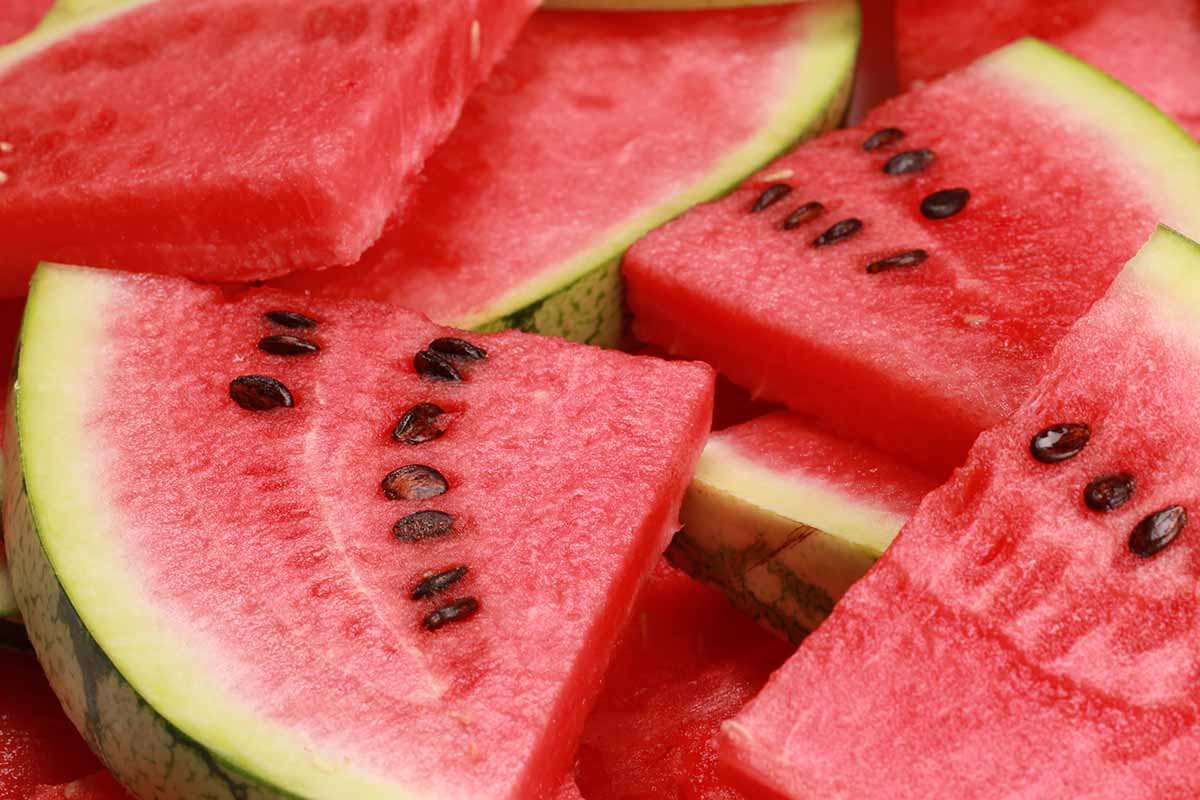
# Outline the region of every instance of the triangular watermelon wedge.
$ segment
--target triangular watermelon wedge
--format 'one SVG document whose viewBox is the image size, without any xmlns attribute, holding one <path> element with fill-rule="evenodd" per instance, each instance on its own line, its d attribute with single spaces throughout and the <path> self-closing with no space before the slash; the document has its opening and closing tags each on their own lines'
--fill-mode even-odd
<svg viewBox="0 0 1200 800">
<path fill-rule="evenodd" d="M 408 312 L 364 302 L 307 303 L 275 290 L 251 290 L 235 295 L 176 279 L 47 266 L 36 276 L 26 312 L 8 444 L 10 486 L 5 515 L 14 586 L 30 637 L 68 714 L 119 779 L 142 797 L 542 798 L 559 789 L 600 674 L 639 584 L 665 547 L 711 418 L 712 371 L 704 365 L 666 362 L 517 333 L 462 336 Z"/>
<path fill-rule="evenodd" d="M 1127 267 L 1110 290 L 1058 345 L 1033 393 L 1006 423 L 980 436 L 965 467 L 926 500 L 875 569 L 849 592 L 826 622 L 724 733 L 730 757 L 760 783 L 793 799 L 1072 798 L 1139 800 L 1200 797 L 1200 700 L 1196 685 L 1200 670 L 1200 534 L 1194 522 L 1200 504 L 1200 246 L 1163 227 Z"/>
</svg>

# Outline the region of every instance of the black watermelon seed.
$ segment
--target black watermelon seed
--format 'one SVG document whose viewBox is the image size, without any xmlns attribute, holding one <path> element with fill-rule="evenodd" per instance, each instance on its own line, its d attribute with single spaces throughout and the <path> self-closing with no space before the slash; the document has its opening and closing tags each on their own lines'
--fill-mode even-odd
<svg viewBox="0 0 1200 800">
<path fill-rule="evenodd" d="M 1114 510 L 1125 504 L 1133 496 L 1136 486 L 1135 477 L 1129 473 L 1119 472 L 1104 475 L 1096 478 L 1087 485 L 1084 492 L 1084 501 L 1086 506 L 1094 511 L 1105 512 Z"/>
<path fill-rule="evenodd" d="M 883 165 L 883 173 L 895 176 L 919 172 L 927 168 L 935 159 L 935 155 L 932 150 L 924 148 L 902 152 L 892 157 Z"/>
<path fill-rule="evenodd" d="M 905 135 L 903 131 L 897 128 L 889 127 L 877 131 L 867 138 L 862 145 L 863 150 L 868 151 L 876 150 L 894 143 L 904 138 Z"/>
<path fill-rule="evenodd" d="M 1048 427 L 1035 434 L 1030 443 L 1030 452 L 1035 459 L 1043 463 L 1056 463 L 1070 458 L 1082 451 L 1090 438 L 1090 427 L 1084 423 L 1065 423 Z"/>
<path fill-rule="evenodd" d="M 450 382 L 461 382 L 463 377 L 456 367 L 442 354 L 429 350 L 422 350 L 415 355 L 413 362 L 414 368 L 419 375 L 429 379 Z"/>
<path fill-rule="evenodd" d="M 450 623 L 466 621 L 475 615 L 479 608 L 479 601 L 474 597 L 469 596 L 454 601 L 431 612 L 423 620 L 424 627 L 430 631 L 435 631 Z"/>
<path fill-rule="evenodd" d="M 381 485 L 386 497 L 391 500 L 425 500 L 444 494 L 448 489 L 448 483 L 444 475 L 434 468 L 419 464 L 410 464 L 391 471 L 382 481 Z"/>
<path fill-rule="evenodd" d="M 428 349 L 450 358 L 461 358 L 469 360 L 483 360 L 487 358 L 487 351 L 461 338 L 445 337 L 434 340 L 430 345 Z"/>
<path fill-rule="evenodd" d="M 395 523 L 393 529 L 393 534 L 398 540 L 408 542 L 415 542 L 427 539 L 440 538 L 452 532 L 454 520 L 453 516 L 445 512 L 434 510 L 426 510 L 414 513 L 402 518 Z"/>
<path fill-rule="evenodd" d="M 917 249 L 897 254 L 871 263 L 866 268 L 867 273 L 874 274 L 898 268 L 914 267 L 924 263 L 928 258 L 928 253 L 921 249 Z"/>
<path fill-rule="evenodd" d="M 438 572 L 429 571 L 422 574 L 421 579 L 413 589 L 410 596 L 412 600 L 422 600 L 443 592 L 466 576 L 469 570 L 467 566 L 463 565 Z"/>
<path fill-rule="evenodd" d="M 408 410 L 397 423 L 392 432 L 392 439 L 405 444 L 416 445 L 437 439 L 445 433 L 447 425 L 441 418 L 446 414 L 442 408 L 432 403 L 420 403 Z"/>
<path fill-rule="evenodd" d="M 257 345 L 259 349 L 270 354 L 288 356 L 316 353 L 320 351 L 320 345 L 310 340 L 290 335 L 274 335 L 261 338 Z"/>
<path fill-rule="evenodd" d="M 832 244 L 846 239 L 860 231 L 863 226 L 862 221 L 856 218 L 847 218 L 834 224 L 812 242 L 813 247 L 820 247 Z"/>
<path fill-rule="evenodd" d="M 229 386 L 230 397 L 242 408 L 253 411 L 264 411 L 280 407 L 293 407 L 293 398 L 291 392 L 279 380 L 261 375 L 244 375 L 233 380 Z"/>
<path fill-rule="evenodd" d="M 813 201 L 804 204 L 797 208 L 786 218 L 782 224 L 783 230 L 790 230 L 795 228 L 806 222 L 810 221 L 821 215 L 825 211 L 825 207 L 819 202 Z"/>
<path fill-rule="evenodd" d="M 954 188 L 935 192 L 926 197 L 921 204 L 921 212 L 926 218 L 934 220 L 946 219 L 960 212 L 966 205 L 970 197 L 970 192 L 964 188 Z"/>
<path fill-rule="evenodd" d="M 1133 530 L 1128 541 L 1128 547 L 1133 554 L 1141 558 L 1150 558 L 1163 550 L 1175 540 L 1187 523 L 1187 512 L 1181 505 L 1174 505 L 1147 516 Z"/>
<path fill-rule="evenodd" d="M 759 196 L 750 209 L 750 213 L 758 213 L 768 208 L 791 193 L 793 188 L 789 185 L 784 183 L 775 183 L 770 186 Z"/>
<path fill-rule="evenodd" d="M 317 321 L 299 312 L 283 310 L 273 310 L 265 313 L 264 317 L 269 321 L 288 328 L 299 329 L 311 328 L 317 325 Z"/>
</svg>

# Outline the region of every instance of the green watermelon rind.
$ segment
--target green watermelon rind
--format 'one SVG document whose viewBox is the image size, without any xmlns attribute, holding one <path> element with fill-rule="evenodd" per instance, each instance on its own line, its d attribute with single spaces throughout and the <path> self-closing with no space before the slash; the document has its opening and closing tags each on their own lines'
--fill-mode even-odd
<svg viewBox="0 0 1200 800">
<path fill-rule="evenodd" d="M 739 185 L 744 179 L 796 144 L 832 129 L 844 118 L 853 86 L 854 69 L 861 36 L 861 10 L 858 2 L 845 2 L 801 16 L 793 46 L 795 76 L 781 96 L 770 105 L 776 110 L 762 127 L 693 184 L 664 203 L 637 214 L 598 236 L 597 243 L 544 271 L 469 316 L 440 321 L 451 326 L 491 332 L 508 327 L 606 346 L 617 346 L 624 316 L 623 287 L 619 264 L 624 253 L 637 239 L 697 204 L 717 198 Z"/>
</svg>

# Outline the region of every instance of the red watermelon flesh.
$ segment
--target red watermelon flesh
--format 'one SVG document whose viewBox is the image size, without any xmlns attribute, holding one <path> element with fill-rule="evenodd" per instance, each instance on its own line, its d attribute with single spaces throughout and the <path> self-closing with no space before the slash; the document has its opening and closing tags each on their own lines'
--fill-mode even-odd
<svg viewBox="0 0 1200 800">
<path fill-rule="evenodd" d="M 586 800 L 629 800 L 647 798 L 670 800 L 741 800 L 744 796 L 731 787 L 717 765 L 717 735 L 720 724 L 732 717 L 762 687 L 770 673 L 781 665 L 793 649 L 749 622 L 712 589 L 690 579 L 662 561 L 644 588 L 606 675 L 604 689 L 584 729 L 576 766 L 577 781 Z"/>
<path fill-rule="evenodd" d="M 41 260 L 65 260 L 140 271 L 168 272 L 215 280 L 266 278 L 301 268 L 353 263 L 378 236 L 387 217 L 404 205 L 425 157 L 453 127 L 467 94 L 500 58 L 535 4 L 532 0 L 426 0 L 382 3 L 336 0 L 317 4 L 295 0 L 156 0 L 124 4 L 101 23 L 71 22 L 0 51 L 0 173 L 0 217 L 5 221 L 0 292 L 21 294 L 29 275 L 20 267 Z"/>
<path fill-rule="evenodd" d="M 1071 323 L 1088 308 L 1161 218 L 1200 234 L 1200 148 L 1165 117 L 1102 74 L 1049 46 L 1028 39 L 996 53 L 967 70 L 883 104 L 857 128 L 829 134 L 780 159 L 724 200 L 695 209 L 634 245 L 623 263 L 636 336 L 678 354 L 704 359 L 753 392 L 820 418 L 846 436 L 862 437 L 942 474 L 960 462 L 977 434 L 1010 414 L 1037 378 L 1039 363 Z M 927 219 L 920 208 L 932 194 L 961 187 L 970 193 L 966 206 L 949 218 Z M 882 167 L 902 152 L 931 149 L 935 159 L 921 171 L 886 175 Z M 920 250 L 928 259 L 919 265 L 868 272 L 868 265 Z M 859 232 L 822 247 L 814 242 L 842 220 L 860 220 Z M 894 127 L 906 133 L 903 139 L 866 152 L 863 144 L 876 131 Z M 777 183 L 792 192 L 757 214 L 750 210 Z M 785 220 L 812 201 L 825 209 L 786 231 Z"/>
<path fill-rule="evenodd" d="M 1200 795 L 1200 707 L 1196 689 L 1200 666 L 1199 538 L 1197 534 L 1200 396 L 1200 246 L 1163 229 L 1055 350 L 1035 391 L 1006 423 L 980 437 L 963 469 L 926 500 L 875 569 L 851 591 L 766 688 L 724 731 L 729 756 L 758 781 L 792 798 L 1113 798 L 1190 798 Z M 1132 477 L 1132 495 L 1106 512 L 1090 508 L 1085 499 L 1098 478 L 1124 473 Z M 1182 529 L 1160 524 L 1157 540 L 1136 533 L 1143 520 L 1170 508 L 1183 508 Z M 1090 436 L 1038 446 L 1039 431 L 1064 424 L 1089 426 Z M 1091 500 L 1122 497 L 1111 490 Z"/>
<path fill-rule="evenodd" d="M 334 296 L 371 297 L 412 307 L 445 324 L 474 327 L 518 311 L 549 290 L 614 257 L 645 227 L 645 212 L 671 203 L 719 169 L 730 171 L 723 161 L 757 136 L 792 104 L 813 102 L 801 87 L 824 84 L 828 77 L 804 73 L 804 55 L 826 44 L 819 35 L 831 18 L 850 17 L 853 6 L 844 0 L 750 9 L 672 13 L 590 13 L 546 12 L 535 15 L 493 77 L 469 100 L 458 128 L 427 165 L 423 185 L 404 220 L 396 222 L 358 264 L 344 269 L 288 276 L 280 285 Z M 733 183 L 803 133 L 803 126 L 778 131 L 759 157 L 724 179 Z M 704 200 L 725 187 L 719 183 L 691 201 Z M 540 292 L 522 288 L 531 281 L 549 282 Z M 614 231 L 641 227 L 614 241 Z"/>
<path fill-rule="evenodd" d="M 53 4 L 53 0 L 0 0 L 0 44 L 6 43 L 21 37 L 33 29 Z"/>
<path fill-rule="evenodd" d="M 978 0 L 966 4 L 933 0 L 896 0 L 895 13 L 898 70 L 902 86 L 930 80 L 967 64 L 984 53 L 1026 35 L 1036 36 L 1063 48 L 1121 80 L 1160 107 L 1196 137 L 1200 137 L 1200 6 L 1193 0 Z"/>
<path fill-rule="evenodd" d="M 146 705 L 190 737 L 170 746 L 235 753 L 242 774 L 301 795 L 350 796 L 364 787 L 419 796 L 535 798 L 561 782 L 601 670 L 638 587 L 677 525 L 678 505 L 710 424 L 712 375 L 704 365 L 666 362 L 515 333 L 470 337 L 487 359 L 459 364 L 463 382 L 441 382 L 417 375 L 414 357 L 435 339 L 453 334 L 411 313 L 365 302 L 309 302 L 267 289 L 226 299 L 219 290 L 170 279 L 70 268 L 43 268 L 27 306 L 16 408 L 30 508 L 56 577 L 99 647 Z M 85 526 L 58 527 L 52 518 L 80 506 L 62 503 L 58 489 L 35 478 L 39 427 L 51 417 L 58 437 L 77 424 L 88 431 L 73 461 L 96 491 L 95 517 Z M 137 735 L 124 705 L 75 719 L 117 775 L 137 792 L 151 787 L 156 767 L 138 760 L 153 747 L 128 748 Z M 8 543 L 20 608 L 54 679 L 56 642 L 87 663 L 79 644 L 39 613 L 38 592 L 9 502 Z M 265 311 L 298 310 L 319 321 L 300 333 L 323 348 L 307 356 L 273 356 L 254 346 L 262 337 L 297 332 L 265 320 Z M 269 375 L 289 387 L 295 406 L 256 414 L 235 405 L 229 383 L 241 375 Z M 439 471 L 445 491 L 420 499 L 387 500 L 380 479 L 410 463 Z M 405 413 L 419 403 L 436 403 L 445 434 L 418 444 L 398 443 L 390 433 Z M 408 596 L 424 573 L 461 567 L 469 570 L 449 591 L 418 602 Z M 477 598 L 478 611 L 466 621 L 430 632 L 428 615 L 462 598 Z M 431 510 L 452 516 L 452 528 L 440 538 L 416 523 L 396 530 L 396 521 Z M 88 564 L 68 565 L 79 546 L 55 539 L 56 532 L 97 536 Z M 55 354 L 64 332 L 70 341 L 91 340 L 85 360 L 68 364 Z M 64 314 L 89 330 L 63 331 Z M 80 699 L 55 682 L 69 709 Z M 73 406 L 54 411 L 53 395 Z"/>
<path fill-rule="evenodd" d="M 33 800 L 133 800 L 108 771 L 101 771 L 82 779 L 63 785 L 37 787 L 29 798 Z"/>
</svg>

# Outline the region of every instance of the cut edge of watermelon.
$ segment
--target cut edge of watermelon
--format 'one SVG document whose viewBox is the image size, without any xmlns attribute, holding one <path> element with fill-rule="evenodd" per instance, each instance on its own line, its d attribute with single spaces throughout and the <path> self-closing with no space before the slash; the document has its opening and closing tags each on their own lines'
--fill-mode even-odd
<svg viewBox="0 0 1200 800">
<path fill-rule="evenodd" d="M 14 593 L 13 592 L 11 579 L 6 560 L 0 557 L 0 618 L 9 619 L 17 618 L 19 614 Z"/>
<path fill-rule="evenodd" d="M 12 579 L 30 637 L 43 663 L 80 663 L 82 675 L 52 675 L 52 681 L 82 681 L 82 686 L 53 685 L 59 698 L 77 700 L 65 708 L 78 729 L 87 731 L 86 719 L 126 720 L 138 742 L 189 761 L 172 767 L 196 773 L 196 785 L 230 788 L 237 781 L 249 781 L 267 796 L 409 798 L 413 795 L 390 780 L 352 768 L 338 757 L 314 752 L 313 744 L 234 701 L 185 655 L 188 649 L 169 646 L 141 647 L 129 641 L 132 631 L 141 642 L 174 642 L 177 638 L 149 603 L 138 602 L 138 579 L 106 544 L 105 532 L 116 526 L 81 455 L 87 432 L 81 404 L 70 389 L 74 381 L 86 382 L 94 359 L 82 342 L 103 342 L 103 310 L 110 294 L 101 271 L 43 264 L 33 278 L 23 327 L 16 385 L 47 386 L 29 377 L 53 372 L 52 391 L 14 392 L 5 446 L 6 483 L 23 490 L 7 493 L 5 513 Z M 109 661 L 89 631 L 129 643 L 122 652 L 137 651 L 137 670 Z M 55 537 L 44 538 L 33 518 L 34 505 L 44 526 L 56 530 Z M 69 597 L 56 573 L 69 574 L 73 592 Z M 161 718 L 155 707 L 172 708 L 172 720 Z M 255 752 L 258 768 L 249 767 L 244 753 Z M 189 731 L 202 731 L 204 746 L 198 746 Z M 77 488 L 67 495 L 57 490 L 64 482 Z M 219 727 L 203 723 L 204 718 L 225 720 Z M 88 608 L 86 626 L 75 609 Z M 136 690 L 127 674 L 140 677 Z"/>
<path fill-rule="evenodd" d="M 770 105 L 777 109 L 755 135 L 722 159 L 708 174 L 667 201 L 609 229 L 596 238 L 598 243 L 509 291 L 483 309 L 449 323 L 456 327 L 487 331 L 509 328 L 528 330 L 536 314 L 548 319 L 578 301 L 578 293 L 611 286 L 612 297 L 619 297 L 619 261 L 625 250 L 643 235 L 697 204 L 720 196 L 800 140 L 825 131 L 843 116 L 850 95 L 861 34 L 861 7 L 857 0 L 814 9 L 793 23 L 798 27 L 791 48 L 794 80 L 788 81 L 781 96 Z"/>
<path fill-rule="evenodd" d="M 11 43 L 0 47 L 0 73 L 20 61 L 46 49 L 82 30 L 102 23 L 119 15 L 152 3 L 157 0 L 57 0 L 34 30 Z"/>
</svg>

